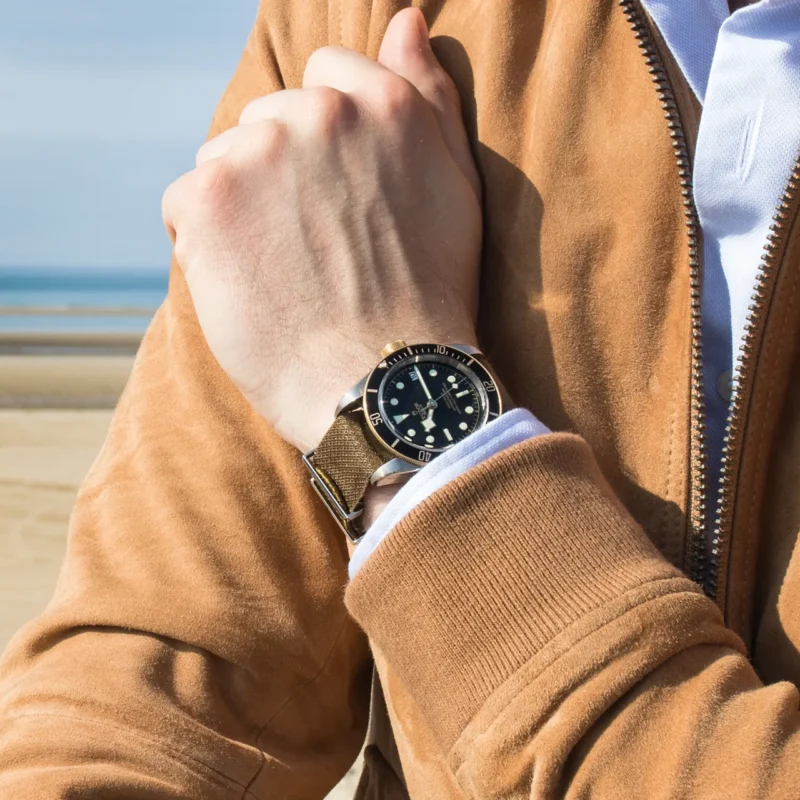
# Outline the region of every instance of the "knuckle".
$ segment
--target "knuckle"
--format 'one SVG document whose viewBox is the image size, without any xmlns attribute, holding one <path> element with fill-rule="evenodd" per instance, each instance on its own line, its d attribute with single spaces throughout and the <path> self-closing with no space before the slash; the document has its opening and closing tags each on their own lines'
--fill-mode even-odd
<svg viewBox="0 0 800 800">
<path fill-rule="evenodd" d="M 439 68 L 430 78 L 429 92 L 431 96 L 451 104 L 460 109 L 460 97 L 455 84 L 451 77 L 443 70 Z"/>
<path fill-rule="evenodd" d="M 191 255 L 189 251 L 189 246 L 190 238 L 178 232 L 173 247 L 173 255 L 178 264 L 185 270 L 190 262 Z"/>
<path fill-rule="evenodd" d="M 216 210 L 222 208 L 233 196 L 236 188 L 237 178 L 234 165 L 224 158 L 219 158 L 206 162 L 197 168 L 195 179 L 197 200 L 204 206 Z"/>
<path fill-rule="evenodd" d="M 319 48 L 312 52 L 306 64 L 306 73 L 313 73 L 322 68 L 334 55 L 339 48 L 329 45 Z"/>
<path fill-rule="evenodd" d="M 316 131 L 325 134 L 330 134 L 350 127 L 355 121 L 357 117 L 357 107 L 355 101 L 348 94 L 329 87 L 316 87 L 310 94 L 311 101 L 309 115 L 313 126 Z"/>
<path fill-rule="evenodd" d="M 264 119 L 252 125 L 253 134 L 256 142 L 256 153 L 261 161 L 273 162 L 281 154 L 285 141 L 286 128 L 276 119 Z"/>
<path fill-rule="evenodd" d="M 380 101 L 383 113 L 391 120 L 404 121 L 414 116 L 420 106 L 422 98 L 418 91 L 406 80 L 397 76 L 389 76 L 384 81 L 379 94 Z"/>
<path fill-rule="evenodd" d="M 171 237 L 177 230 L 188 209 L 191 194 L 187 190 L 187 184 L 191 179 L 191 173 L 182 176 L 169 185 L 162 195 L 161 204 L 162 219 L 169 232 Z"/>
<path fill-rule="evenodd" d="M 263 105 L 263 97 L 259 97 L 250 101 L 243 109 L 240 114 L 238 122 L 241 125 L 245 124 L 259 117 L 260 110 Z"/>
<path fill-rule="evenodd" d="M 162 194 L 161 207 L 162 218 L 165 223 L 172 224 L 174 219 L 178 190 L 177 182 L 172 182 Z"/>
<path fill-rule="evenodd" d="M 215 145 L 213 140 L 209 140 L 198 148 L 195 158 L 195 165 L 198 166 L 202 163 L 210 158 L 213 153 Z"/>
</svg>

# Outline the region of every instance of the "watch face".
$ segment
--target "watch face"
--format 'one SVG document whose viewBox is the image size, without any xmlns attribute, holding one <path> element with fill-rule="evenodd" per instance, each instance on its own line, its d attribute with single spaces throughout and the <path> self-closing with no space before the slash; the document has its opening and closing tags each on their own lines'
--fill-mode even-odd
<svg viewBox="0 0 800 800">
<path fill-rule="evenodd" d="M 364 396 L 365 410 L 373 432 L 389 450 L 410 461 L 423 464 L 470 435 L 500 413 L 500 400 L 494 380 L 482 364 L 469 355 L 450 347 L 424 344 L 404 348 L 394 353 L 378 366 L 368 380 Z"/>
</svg>

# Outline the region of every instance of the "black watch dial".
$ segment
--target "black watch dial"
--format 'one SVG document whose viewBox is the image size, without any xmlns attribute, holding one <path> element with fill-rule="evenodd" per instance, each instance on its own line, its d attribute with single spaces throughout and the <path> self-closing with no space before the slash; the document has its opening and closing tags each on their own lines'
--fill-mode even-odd
<svg viewBox="0 0 800 800">
<path fill-rule="evenodd" d="M 425 463 L 470 435 L 500 413 L 500 400 L 494 380 L 482 364 L 471 356 L 453 348 L 440 345 L 414 345 L 394 353 L 378 366 L 368 380 L 364 397 L 365 409 L 372 430 L 389 450 L 408 460 Z"/>
<path fill-rule="evenodd" d="M 449 364 L 438 361 L 421 361 L 403 366 L 395 373 L 388 377 L 379 400 L 381 411 L 391 430 L 399 437 L 420 448 L 435 450 L 446 449 L 475 431 L 483 422 L 485 409 L 484 392 L 478 388 L 475 378 Z"/>
</svg>

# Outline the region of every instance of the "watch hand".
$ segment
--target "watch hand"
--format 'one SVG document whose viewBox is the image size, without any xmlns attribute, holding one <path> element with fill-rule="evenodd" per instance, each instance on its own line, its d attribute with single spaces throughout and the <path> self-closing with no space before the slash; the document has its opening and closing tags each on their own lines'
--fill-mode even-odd
<svg viewBox="0 0 800 800">
<path fill-rule="evenodd" d="M 439 399 L 440 400 L 445 396 L 459 386 L 456 382 L 456 384 L 452 384 L 449 388 L 433 401 L 438 403 Z"/>
<path fill-rule="evenodd" d="M 421 384 L 426 395 L 428 400 L 432 400 L 431 394 L 425 382 L 419 369 L 418 365 L 415 365 L 415 370 Z"/>
<path fill-rule="evenodd" d="M 422 426 L 425 431 L 428 432 L 433 428 L 436 427 L 436 423 L 433 419 L 433 415 L 434 409 L 430 409 L 428 412 L 428 417 L 421 421 Z"/>
</svg>

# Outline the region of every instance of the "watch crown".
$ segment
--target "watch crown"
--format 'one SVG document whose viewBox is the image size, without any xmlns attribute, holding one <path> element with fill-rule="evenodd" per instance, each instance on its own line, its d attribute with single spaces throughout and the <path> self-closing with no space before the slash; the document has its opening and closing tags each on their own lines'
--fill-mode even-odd
<svg viewBox="0 0 800 800">
<path fill-rule="evenodd" d="M 407 347 L 406 341 L 401 340 L 397 340 L 385 345 L 381 352 L 382 358 L 386 358 L 393 353 L 403 348 Z"/>
</svg>

